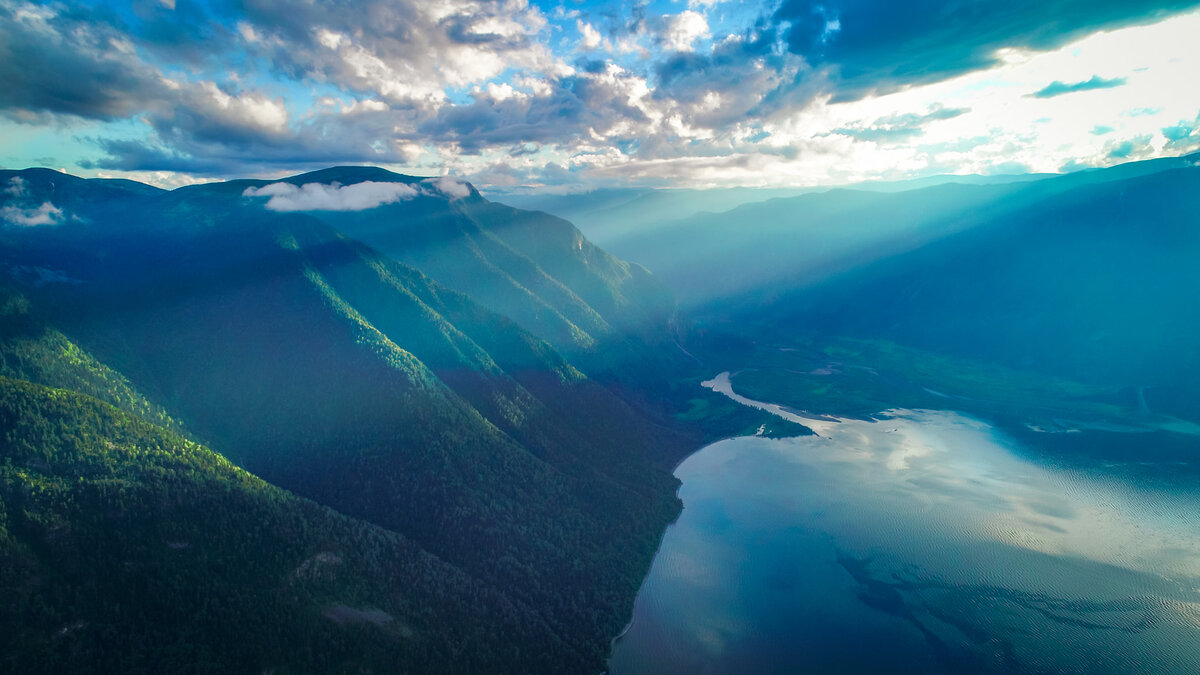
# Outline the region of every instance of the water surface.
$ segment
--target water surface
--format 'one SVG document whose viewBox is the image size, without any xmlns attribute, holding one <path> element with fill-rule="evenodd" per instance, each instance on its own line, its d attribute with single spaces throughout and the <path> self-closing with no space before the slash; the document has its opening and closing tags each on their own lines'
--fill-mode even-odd
<svg viewBox="0 0 1200 675">
<path fill-rule="evenodd" d="M 1200 500 L 1193 491 L 1132 484 L 1127 479 L 1048 466 L 1014 452 L 1013 442 L 984 422 L 952 412 L 896 410 L 877 421 L 799 419 L 821 435 L 779 440 L 754 437 L 729 439 L 704 448 L 677 467 L 685 511 L 670 528 L 636 602 L 632 627 L 616 644 L 610 663 L 612 673 L 909 672 L 1200 673 Z M 731 395 L 727 377 L 706 384 Z M 777 415 L 796 416 L 792 411 L 766 407 Z M 733 395 L 745 405 L 763 405 Z"/>
</svg>

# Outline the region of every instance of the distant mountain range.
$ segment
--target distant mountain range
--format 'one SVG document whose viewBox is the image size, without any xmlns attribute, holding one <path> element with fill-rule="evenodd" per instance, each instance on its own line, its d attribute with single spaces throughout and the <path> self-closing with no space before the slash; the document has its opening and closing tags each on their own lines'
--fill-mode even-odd
<svg viewBox="0 0 1200 675">
<path fill-rule="evenodd" d="M 1016 175 L 942 175 L 895 181 L 870 181 L 832 188 L 828 186 L 801 188 L 722 188 L 700 189 L 665 188 L 607 188 L 574 193 L 556 194 L 539 191 L 490 193 L 493 200 L 523 209 L 541 211 L 569 220 L 583 231 L 589 239 L 610 250 L 621 245 L 626 237 L 643 235 L 661 225 L 701 215 L 725 212 L 745 204 L 841 189 L 888 193 L 905 191 L 947 183 L 970 184 L 1000 184 L 1038 180 L 1055 174 L 1020 174 Z"/>
<path fill-rule="evenodd" d="M 838 190 L 746 204 L 721 214 L 704 214 L 647 228 L 612 246 L 620 255 L 644 264 L 676 292 L 682 305 L 704 324 L 757 340 L 800 331 L 884 338 L 934 351 L 984 358 L 1036 370 L 1132 386 L 1193 386 L 1200 369 L 1200 304 L 1200 267 L 1194 263 L 1200 247 L 1196 213 L 1200 213 L 1200 155 L 1138 162 L 1033 181 L 988 185 L 947 184 L 895 193 Z"/>
<path fill-rule="evenodd" d="M 0 609 L 3 669 L 77 672 L 97 665 L 114 672 L 167 672 L 198 660 L 215 670 L 308 672 L 383 667 L 392 670 L 595 672 L 603 668 L 610 638 L 620 630 L 663 528 L 679 512 L 670 465 L 697 440 L 631 400 L 654 398 L 631 387 L 672 364 L 670 294 L 645 271 L 602 252 L 565 221 L 486 202 L 471 186 L 349 166 L 276 181 L 234 181 L 164 191 L 127 181 L 85 180 L 49 170 L 0 171 L 0 274 L 3 278 L 0 356 L 6 436 L 0 502 L 0 590 L 22 600 Z"/>
</svg>

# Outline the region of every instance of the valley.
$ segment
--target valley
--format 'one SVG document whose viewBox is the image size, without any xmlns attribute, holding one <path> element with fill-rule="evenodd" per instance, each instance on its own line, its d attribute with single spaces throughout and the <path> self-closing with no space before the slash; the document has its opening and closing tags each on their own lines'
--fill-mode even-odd
<svg viewBox="0 0 1200 675">
<path fill-rule="evenodd" d="M 1200 112 L 1200 0 L 886 2 L 881 0 L 0 0 L 0 675 L 790 675 L 797 674 L 1194 675 L 1200 672 Z"/>
<path fill-rule="evenodd" d="M 57 227 L 0 230 L 0 363 L 6 420 L 3 508 L 4 589 L 19 599 L 0 619 L 10 630 L 5 667 L 67 672 L 100 658 L 106 670 L 153 672 L 200 660 L 216 669 L 275 668 L 297 672 L 404 667 L 425 672 L 691 672 L 699 655 L 718 672 L 789 669 L 799 654 L 779 649 L 772 626 L 812 625 L 800 605 L 834 606 L 883 646 L 876 656 L 912 672 L 1059 668 L 1045 641 L 1017 637 L 1061 627 L 1078 660 L 1101 631 L 1128 632 L 1109 673 L 1135 666 L 1184 673 L 1196 655 L 1173 646 L 1163 661 L 1149 654 L 1193 635 L 1191 594 L 1193 536 L 1187 524 L 1200 474 L 1200 395 L 1193 382 L 1191 267 L 1173 259 L 1194 248 L 1176 202 L 1157 217 L 1090 219 L 1107 234 L 1083 249 L 1072 231 L 1105 195 L 1151 194 L 1192 184 L 1197 169 L 1165 163 L 1090 176 L 799 197 L 802 213 L 828 220 L 803 240 L 846 222 L 842 239 L 787 258 L 788 225 L 752 202 L 687 229 L 694 264 L 719 250 L 721 271 L 702 284 L 653 256 L 671 248 L 672 225 L 628 242 L 630 258 L 657 261 L 665 274 L 611 256 L 564 219 L 490 202 L 468 184 L 435 182 L 367 167 L 339 167 L 276 181 L 238 180 L 167 191 L 33 170 L 0 174 L 24 201 L 54 203 L 74 219 Z M 1118 501 L 1174 516 L 1155 525 L 1172 548 L 1137 559 L 1092 544 L 1095 522 L 1113 524 L 1126 548 L 1140 546 L 1133 521 L 1110 509 Z M 1037 569 L 1027 578 L 986 581 L 1002 573 L 983 564 L 963 575 L 907 546 L 931 547 Z M 725 230 L 747 211 L 778 229 L 779 242 L 728 245 Z M 1077 559 L 1101 590 L 1093 597 L 1053 585 Z M 229 649 L 230 634 L 248 621 L 266 625 L 270 640 Z M 783 595 L 711 596 L 705 592 L 762 583 Z M 1131 272 L 1118 287 L 1102 281 L 1118 249 Z M 391 195 L 378 204 L 341 211 L 332 206 L 367 193 Z M 813 663 L 873 665 L 832 647 Z M 684 584 L 700 566 L 715 576 L 703 592 Z M 831 530 L 820 513 L 859 505 Z M 195 588 L 206 600 L 155 605 Z M 145 593 L 122 602 L 110 594 L 133 583 Z M 886 533 L 901 512 L 907 545 Z M 738 558 L 761 561 L 767 568 L 720 567 Z M 1132 232 L 1151 225 L 1159 235 L 1149 243 Z M 865 460 L 853 477 L 838 467 Z"/>
</svg>

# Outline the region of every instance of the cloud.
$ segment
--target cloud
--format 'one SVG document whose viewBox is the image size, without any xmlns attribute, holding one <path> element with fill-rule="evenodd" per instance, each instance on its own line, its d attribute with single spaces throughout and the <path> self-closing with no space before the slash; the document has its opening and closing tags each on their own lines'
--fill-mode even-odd
<svg viewBox="0 0 1200 675">
<path fill-rule="evenodd" d="M 1051 98 L 1077 92 L 1113 88 L 1125 85 L 1127 81 L 1125 77 L 1106 79 L 1095 75 L 1088 80 L 1071 83 L 1065 83 L 1057 80 L 1028 96 L 1035 98 Z"/>
<path fill-rule="evenodd" d="M 32 208 L 22 208 L 18 206 L 6 205 L 0 209 L 0 219 L 15 225 L 24 226 L 58 225 L 66 220 L 63 210 L 46 201 L 39 206 Z"/>
<path fill-rule="evenodd" d="M 1192 121 L 1180 120 L 1178 124 L 1162 128 L 1161 133 L 1167 140 L 1164 149 L 1175 152 L 1189 152 L 1200 149 L 1200 114 Z"/>
<path fill-rule="evenodd" d="M 423 182 L 431 186 L 443 195 L 451 199 L 459 199 L 468 197 L 471 193 L 471 189 L 469 184 L 454 177 L 450 176 L 443 176 L 441 177 L 427 179 Z"/>
<path fill-rule="evenodd" d="M 256 92 L 227 93 L 206 83 L 180 84 L 179 108 L 144 116 L 153 135 L 145 140 L 89 138 L 105 155 L 80 162 L 81 167 L 130 171 L 179 171 L 204 175 L 238 175 L 319 168 L 339 164 L 408 163 L 416 153 L 415 134 L 405 135 L 402 128 L 413 123 L 412 117 L 375 102 L 320 106 L 298 121 L 292 121 L 282 103 Z"/>
<path fill-rule="evenodd" d="M 276 176 L 339 164 L 378 164 L 424 176 L 445 173 L 530 184 L 559 182 L 784 181 L 878 177 L 889 171 L 986 171 L 989 165 L 1015 160 L 1048 171 L 1069 153 L 1103 162 L 1105 140 L 1154 132 L 1156 153 L 1191 146 L 1194 132 L 1172 141 L 1165 125 L 1194 115 L 1191 94 L 1177 91 L 1169 102 L 1156 94 L 1166 81 L 1183 81 L 1153 46 L 1180 50 L 1171 40 L 1134 43 L 1070 64 L 1065 53 L 1034 54 L 1101 29 L 1157 21 L 1200 0 L 1012 0 L 1002 7 L 991 1 L 776 0 L 762 3 L 629 1 L 620 5 L 583 3 L 544 11 L 527 0 L 259 0 L 179 1 L 173 10 L 154 0 L 115 2 L 0 0 L 0 116 L 41 127 L 28 144 L 0 118 L 15 163 L 62 152 L 44 163 L 107 172 L 173 172 L 173 181 L 208 176 Z M 1128 71 L 1128 100 L 1162 107 L 1161 120 L 1069 112 L 1072 96 L 1048 101 L 1022 97 L 1054 79 L 1062 88 L 1093 73 Z M 990 80 L 969 91 L 954 89 L 953 76 L 999 64 L 1009 89 Z M 1034 77 L 1009 78 L 1023 64 L 1057 54 L 1058 61 Z M 1011 118 L 1042 107 L 1019 134 Z M 971 107 L 973 115 L 955 123 L 936 123 Z M 1102 138 L 1086 132 L 1109 125 L 1121 131 Z M 957 141 L 987 135 L 990 140 L 955 149 Z M 1124 62 L 1138 54 L 1140 70 Z M 40 143 L 56 149 L 20 150 Z"/>
<path fill-rule="evenodd" d="M 549 69 L 553 61 L 546 46 L 537 39 L 547 24 L 544 14 L 522 0 L 461 0 L 433 2 L 422 0 L 363 0 L 348 11 L 344 3 L 333 0 L 260 0 L 243 3 L 245 24 L 259 39 L 248 46 L 252 52 L 271 61 L 276 69 L 297 78 L 308 77 L 357 92 L 372 92 L 395 104 L 422 107 L 435 106 L 446 100 L 446 89 L 479 83 L 512 68 Z"/>
<path fill-rule="evenodd" d="M 6 194 L 18 199 L 25 197 L 27 193 L 27 185 L 25 180 L 19 176 L 12 176 L 8 182 L 7 187 L 2 191 Z"/>
<path fill-rule="evenodd" d="M 1106 153 L 1105 158 L 1109 160 L 1118 160 L 1122 161 L 1141 158 L 1148 156 L 1153 152 L 1150 135 L 1145 135 L 1134 138 L 1108 142 L 1105 146 Z"/>
<path fill-rule="evenodd" d="M 49 201 L 45 201 L 38 205 L 34 205 L 27 183 L 21 176 L 12 176 L 7 182 L 4 188 L 0 193 L 10 199 L 11 203 L 7 204 L 0 208 L 0 221 L 19 226 L 33 226 L 56 225 L 66 221 L 69 217 L 63 210 Z"/>
<path fill-rule="evenodd" d="M 594 141 L 615 134 L 625 137 L 642 135 L 649 120 L 648 91 L 645 80 L 616 66 L 608 65 L 595 72 L 582 72 L 569 76 L 541 82 L 541 91 L 499 99 L 480 91 L 472 103 L 444 106 L 419 126 L 419 133 L 437 142 L 455 144 L 463 153 L 476 154 L 491 147 L 530 143 L 571 145 L 586 140 Z"/>
<path fill-rule="evenodd" d="M 799 57 L 777 51 L 773 34 L 748 32 L 742 35 L 728 37 L 715 46 L 709 54 L 687 52 L 671 54 L 655 66 L 656 86 L 653 91 L 653 98 L 677 109 L 688 124 L 710 128 L 720 128 L 752 118 L 768 117 L 778 110 L 802 107 L 820 93 L 821 82 L 808 71 Z"/>
<path fill-rule="evenodd" d="M 838 84 L 835 100 L 856 100 L 873 92 L 884 93 L 912 85 L 935 82 L 1000 63 L 1002 49 L 1051 50 L 1096 31 L 1158 21 L 1170 14 L 1197 6 L 1197 0 L 1009 0 L 1001 4 L 992 0 L 883 2 L 875 0 L 784 0 L 772 18 L 772 24 L 782 30 L 789 50 L 804 57 L 813 67 L 833 70 Z"/>
<path fill-rule="evenodd" d="M 690 9 L 675 15 L 669 15 L 663 18 L 664 28 L 661 37 L 666 48 L 673 51 L 692 51 L 694 42 L 700 39 L 709 37 L 709 25 L 704 15 L 696 11 Z"/>
<path fill-rule="evenodd" d="M 877 119 L 869 125 L 853 127 L 839 127 L 832 132 L 861 140 L 875 142 L 901 142 L 923 134 L 926 126 L 935 121 L 951 119 L 969 112 L 967 108 L 947 108 L 936 104 L 928 113 L 922 114 L 910 113 L 886 116 Z"/>
<path fill-rule="evenodd" d="M 603 40 L 601 34 L 594 26 L 587 22 L 580 20 L 576 20 L 576 26 L 581 36 L 580 45 L 581 49 L 588 51 L 593 50 L 601 46 Z"/>
<path fill-rule="evenodd" d="M 349 185 L 310 183 L 299 186 L 284 182 L 273 183 L 260 187 L 250 187 L 243 192 L 243 196 L 250 198 L 269 197 L 264 208 L 280 212 L 303 211 L 360 211 L 375 208 L 384 204 L 410 200 L 421 194 L 418 189 L 406 183 L 380 182 L 367 181 Z"/>
<path fill-rule="evenodd" d="M 126 117 L 144 108 L 147 101 L 156 101 L 164 94 L 164 88 L 155 71 L 137 59 L 127 35 L 86 11 L 57 12 L 54 8 L 0 1 L 0 103 L 0 113 L 14 120 L 28 122 L 44 121 L 47 115 L 66 115 L 89 119 L 109 120 Z"/>
</svg>

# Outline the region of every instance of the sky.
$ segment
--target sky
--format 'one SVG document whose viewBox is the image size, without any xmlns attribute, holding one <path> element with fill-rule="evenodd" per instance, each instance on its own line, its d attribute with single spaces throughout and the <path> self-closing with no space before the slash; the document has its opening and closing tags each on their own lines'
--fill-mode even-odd
<svg viewBox="0 0 1200 675">
<path fill-rule="evenodd" d="M 1200 0 L 775 0 L 764 2 L 661 0 L 626 2 L 494 0 L 155 0 L 36 2 L 0 0 L 0 168 L 44 166 L 90 177 L 125 177 L 167 187 L 234 177 L 274 178 L 338 164 L 370 164 L 421 176 L 456 175 L 492 191 L 570 192 L 605 187 L 802 187 L 939 175 L 1063 172 L 1200 150 Z"/>
</svg>

